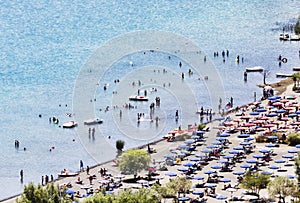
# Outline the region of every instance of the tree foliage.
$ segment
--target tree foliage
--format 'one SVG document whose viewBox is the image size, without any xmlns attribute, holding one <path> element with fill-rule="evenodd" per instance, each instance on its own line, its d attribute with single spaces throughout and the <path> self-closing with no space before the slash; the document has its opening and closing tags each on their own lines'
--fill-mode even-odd
<svg viewBox="0 0 300 203">
<path fill-rule="evenodd" d="M 135 175 L 140 172 L 140 171 L 145 170 L 149 167 L 149 162 L 150 164 L 151 159 L 150 155 L 144 150 L 138 149 L 132 149 L 134 150 L 129 150 L 123 153 L 118 159 L 118 166 L 120 171 L 128 172 Z"/>
<path fill-rule="evenodd" d="M 294 31 L 295 29 L 295 34 L 299 35 L 300 33 L 300 15 L 295 25 Z"/>
<path fill-rule="evenodd" d="M 167 183 L 166 187 L 174 191 L 176 195 L 177 192 L 178 194 L 178 198 L 180 195 L 180 193 L 186 194 L 191 188 L 192 184 L 191 180 L 187 179 L 184 177 L 177 177 L 174 179 L 169 181 L 171 182 Z"/>
<path fill-rule="evenodd" d="M 297 187 L 296 182 L 286 177 L 280 176 L 277 177 L 275 177 L 268 185 L 268 190 L 269 194 L 273 199 L 277 194 L 285 203 L 285 197 L 288 196 L 294 196 L 295 191 L 297 191 Z"/>
<path fill-rule="evenodd" d="M 251 191 L 256 193 L 259 195 L 260 190 L 267 187 L 267 186 L 270 181 L 270 177 L 267 175 L 261 174 L 257 172 L 253 173 L 249 172 L 247 172 L 244 178 L 241 183 L 242 183 L 242 187 L 246 189 L 250 189 Z"/>
<path fill-rule="evenodd" d="M 26 186 L 24 186 L 24 191 L 19 200 L 19 198 L 15 201 L 18 203 L 68 203 L 72 200 L 68 200 L 66 195 L 63 191 L 59 191 L 58 185 L 54 185 L 54 183 L 50 183 L 45 187 L 44 187 L 39 184 L 36 186 L 32 183 L 31 183 Z"/>
</svg>

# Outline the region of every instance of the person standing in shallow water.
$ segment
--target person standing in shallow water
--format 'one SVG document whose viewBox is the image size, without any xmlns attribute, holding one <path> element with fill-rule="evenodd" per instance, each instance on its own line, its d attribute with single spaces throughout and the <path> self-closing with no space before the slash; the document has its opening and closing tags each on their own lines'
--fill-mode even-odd
<svg viewBox="0 0 300 203">
<path fill-rule="evenodd" d="M 21 169 L 20 172 L 20 178 L 22 184 L 23 182 L 23 169 Z"/>
</svg>

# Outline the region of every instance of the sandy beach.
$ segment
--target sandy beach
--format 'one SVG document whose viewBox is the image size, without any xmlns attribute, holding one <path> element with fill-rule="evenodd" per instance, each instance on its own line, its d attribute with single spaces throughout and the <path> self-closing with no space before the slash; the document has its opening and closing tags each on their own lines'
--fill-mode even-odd
<svg viewBox="0 0 300 203">
<path fill-rule="evenodd" d="M 244 140 L 244 138 L 238 138 L 241 132 L 239 131 L 229 135 L 226 139 L 230 142 L 222 152 L 220 158 L 213 158 L 207 165 L 203 165 L 201 170 L 196 170 L 192 176 L 204 176 L 204 180 L 196 180 L 192 179 L 192 184 L 194 187 L 198 184 L 207 182 L 209 176 L 207 171 L 212 170 L 217 172 L 218 179 L 222 178 L 229 179 L 229 183 L 235 189 L 229 190 L 223 190 L 224 186 L 228 184 L 219 181 L 214 192 L 218 195 L 222 195 L 226 196 L 228 200 L 233 197 L 246 201 L 255 197 L 246 194 L 246 190 L 240 187 L 238 183 L 238 175 L 234 175 L 233 172 L 238 171 L 244 171 L 248 168 L 245 164 L 253 166 L 249 160 L 254 160 L 253 155 L 261 154 L 260 151 L 265 149 L 274 151 L 270 162 L 259 164 L 259 171 L 264 171 L 272 173 L 271 180 L 276 176 L 286 176 L 291 175 L 295 176 L 295 172 L 294 163 L 291 158 L 283 158 L 283 155 L 289 154 L 289 150 L 296 150 L 296 148 L 285 144 L 278 143 L 278 146 L 265 146 L 269 143 L 256 143 L 255 140 L 249 141 L 253 147 L 252 152 L 243 154 L 243 157 L 240 162 L 236 162 L 232 167 L 230 172 L 221 172 L 217 166 L 222 166 L 221 160 L 226 160 L 222 156 L 227 155 L 233 155 L 236 153 L 230 153 L 233 149 L 237 149 Z M 172 150 L 176 149 L 180 150 L 179 146 L 184 144 L 184 140 L 180 141 L 168 142 L 164 140 L 149 145 L 155 149 L 156 153 L 151 153 L 152 162 L 151 167 L 155 167 L 156 171 L 159 175 L 161 184 L 165 185 L 172 177 L 167 176 L 167 172 L 173 173 L 177 176 L 185 176 L 184 172 L 177 170 L 189 162 L 195 163 L 190 160 L 205 154 L 203 150 L 213 145 L 217 138 L 217 134 L 222 133 L 220 129 L 224 130 L 232 127 L 233 123 L 240 120 L 241 124 L 246 122 L 241 119 L 241 109 L 237 112 L 231 113 L 225 116 L 228 120 L 229 117 L 231 121 L 217 120 L 207 124 L 210 130 L 204 133 L 204 139 L 200 142 L 194 142 L 197 146 L 194 152 L 192 150 L 190 155 L 185 157 L 182 161 L 171 166 L 162 164 L 167 160 L 164 156 L 170 154 Z M 86 171 L 81 172 L 76 176 L 57 179 L 56 183 L 62 186 L 70 184 L 73 186 L 69 188 L 83 195 L 92 189 L 96 192 L 100 185 L 105 183 L 104 178 L 100 173 L 101 169 L 105 168 L 108 174 L 115 178 L 119 176 L 123 181 L 127 178 L 132 178 L 132 175 L 121 175 L 114 161 L 109 162 L 90 168 L 88 175 Z M 289 103 L 300 103 L 299 97 L 292 90 L 293 84 L 289 84 L 284 91 L 280 90 L 281 98 L 286 98 L 289 96 L 295 96 L 295 99 L 287 101 L 285 105 Z M 137 183 L 126 183 L 122 182 L 122 187 L 116 189 L 112 192 L 117 193 L 125 188 L 141 188 L 143 184 Z M 185 195 L 191 199 L 198 198 L 192 192 L 198 190 L 204 191 L 206 188 L 192 188 L 190 193 Z M 243 110 L 243 115 L 247 115 L 252 111 L 253 105 L 249 105 Z M 197 132 L 193 130 L 185 130 L 181 133 L 190 137 Z M 268 193 L 266 189 L 262 189 L 260 193 L 260 197 L 268 198 Z M 206 195 L 203 198 L 207 198 L 207 202 L 217 202 L 216 198 Z M 265 132 L 265 129 L 249 136 L 253 138 Z M 14 202 L 18 196 L 12 198 L 2 201 L 8 203 Z M 270 100 L 263 100 L 261 106 L 267 107 Z M 249 120 L 258 120 L 263 115 L 250 117 Z M 147 170 L 138 174 L 143 177 L 147 177 Z M 295 130 L 291 128 L 282 131 L 287 134 Z M 294 122 L 292 118 L 285 122 L 279 124 L 281 125 Z M 159 168 L 163 165 L 167 167 L 167 171 L 160 171 Z M 280 165 L 274 160 L 285 159 Z M 275 165 L 279 167 L 273 170 L 268 167 Z M 92 174 L 94 178 L 91 185 L 89 178 Z M 166 199 L 165 202 L 172 202 L 172 199 Z M 79 179 L 83 182 L 80 184 L 76 183 Z M 141 149 L 147 150 L 147 146 Z M 297 155 L 293 153 L 293 158 Z M 292 198 L 287 198 L 288 202 Z M 80 201 L 85 198 L 79 198 Z M 156 181 L 151 181 L 150 184 Z"/>
</svg>

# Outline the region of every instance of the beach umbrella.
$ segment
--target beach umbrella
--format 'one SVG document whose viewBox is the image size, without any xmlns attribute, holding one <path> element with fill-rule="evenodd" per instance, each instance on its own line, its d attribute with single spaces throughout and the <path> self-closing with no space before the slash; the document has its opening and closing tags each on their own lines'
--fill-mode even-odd
<svg viewBox="0 0 300 203">
<path fill-rule="evenodd" d="M 98 181 L 98 182 L 102 184 L 106 184 L 110 183 L 110 180 L 102 179 Z"/>
<path fill-rule="evenodd" d="M 216 171 L 210 170 L 206 171 L 205 170 L 204 174 L 209 174 L 207 175 L 211 174 L 216 173 Z"/>
<path fill-rule="evenodd" d="M 190 145 L 190 144 L 194 144 L 195 141 L 192 139 L 188 139 L 184 141 L 184 143 Z"/>
<path fill-rule="evenodd" d="M 105 194 L 113 194 L 113 191 L 107 190 L 109 191 L 105 191 Z"/>
<path fill-rule="evenodd" d="M 277 146 L 276 145 L 272 143 L 268 143 L 264 146 L 266 147 L 270 147 L 269 148 Z"/>
<path fill-rule="evenodd" d="M 300 151 L 296 150 L 292 149 L 293 150 L 288 150 L 288 153 L 298 153 Z"/>
<path fill-rule="evenodd" d="M 204 187 L 209 188 L 213 188 L 217 186 L 217 184 L 213 183 L 206 183 L 205 182 Z"/>
<path fill-rule="evenodd" d="M 275 136 L 268 136 L 268 139 L 277 139 L 279 137 Z"/>
<path fill-rule="evenodd" d="M 184 163 L 183 166 L 188 167 L 194 166 L 194 163 L 188 162 L 186 163 Z"/>
<path fill-rule="evenodd" d="M 185 144 L 182 144 L 178 146 L 178 148 L 183 149 L 187 149 L 189 146 Z M 176 150 L 175 149 L 175 151 L 176 151 Z"/>
<path fill-rule="evenodd" d="M 268 117 L 274 117 L 279 115 L 276 113 L 271 113 L 266 115 Z"/>
<path fill-rule="evenodd" d="M 297 117 L 298 115 L 299 114 L 290 113 L 292 114 L 288 114 L 288 117 Z"/>
<path fill-rule="evenodd" d="M 247 160 L 246 161 L 246 162 L 251 164 L 259 162 L 257 160 L 253 159 L 249 159 Z"/>
<path fill-rule="evenodd" d="M 204 149 L 200 151 L 203 153 L 209 153 L 213 151 L 210 149 Z"/>
<path fill-rule="evenodd" d="M 218 146 L 214 145 L 210 145 L 208 146 L 207 147 L 207 148 L 212 149 L 220 148 Z"/>
<path fill-rule="evenodd" d="M 231 179 L 227 178 L 223 178 L 219 179 L 219 182 L 223 182 L 226 183 L 231 182 Z"/>
<path fill-rule="evenodd" d="M 266 175 L 272 175 L 272 172 L 267 171 L 263 171 L 262 173 L 261 171 L 261 174 Z"/>
<path fill-rule="evenodd" d="M 291 154 L 285 154 L 281 156 L 283 157 L 281 158 L 292 159 L 293 157 L 293 155 Z"/>
<path fill-rule="evenodd" d="M 223 158 L 228 159 L 232 159 L 234 157 L 231 155 L 226 155 L 224 156 L 223 157 Z"/>
<path fill-rule="evenodd" d="M 250 136 L 249 134 L 241 134 L 236 137 L 240 138 L 246 138 Z"/>
<path fill-rule="evenodd" d="M 236 175 L 244 175 L 246 173 L 243 171 L 234 171 L 233 174 Z"/>
<path fill-rule="evenodd" d="M 268 149 L 260 149 L 259 152 L 264 153 L 268 153 L 272 150 Z"/>
<path fill-rule="evenodd" d="M 214 142 L 211 143 L 214 145 L 222 145 L 222 142 L 218 141 Z"/>
<path fill-rule="evenodd" d="M 272 165 L 267 168 L 275 170 L 279 169 L 279 167 L 275 165 Z"/>
<path fill-rule="evenodd" d="M 201 190 L 195 190 L 197 191 L 193 191 L 192 194 L 197 195 L 203 195 L 205 193 Z"/>
<path fill-rule="evenodd" d="M 222 160 L 218 160 L 218 162 L 224 164 L 224 163 L 228 163 L 228 160 L 226 159 L 220 159 Z"/>
<path fill-rule="evenodd" d="M 254 155 L 253 154 L 253 158 L 258 158 L 256 159 L 264 158 L 264 155 L 258 154 Z"/>
<path fill-rule="evenodd" d="M 232 149 L 237 150 L 239 150 L 240 151 L 245 149 L 241 146 L 237 146 Z"/>
<path fill-rule="evenodd" d="M 166 154 L 168 155 L 164 155 L 164 159 L 165 158 L 171 159 L 175 157 L 174 156 L 170 154 Z"/>
<path fill-rule="evenodd" d="M 189 169 L 185 167 L 181 167 L 176 169 L 179 171 L 184 172 L 185 172 L 189 170 Z"/>
<path fill-rule="evenodd" d="M 298 144 L 294 147 L 299 148 L 300 148 L 300 144 Z"/>
<path fill-rule="evenodd" d="M 248 129 L 245 127 L 237 127 L 236 130 L 241 130 L 239 131 L 246 130 Z"/>
<path fill-rule="evenodd" d="M 229 154 L 238 154 L 240 153 L 236 150 L 231 150 L 233 151 L 229 151 Z"/>
<path fill-rule="evenodd" d="M 220 134 L 219 137 L 229 137 L 231 135 L 228 133 L 224 132 Z"/>
<path fill-rule="evenodd" d="M 68 190 L 65 190 L 65 193 L 69 195 L 75 194 L 77 192 L 75 191 L 70 189 L 66 189 Z"/>
<path fill-rule="evenodd" d="M 179 196 L 178 201 L 189 201 L 191 199 L 188 197 L 180 197 Z"/>
<path fill-rule="evenodd" d="M 287 111 L 283 109 L 279 109 L 275 111 L 277 112 L 275 113 L 285 113 Z"/>
<path fill-rule="evenodd" d="M 259 112 L 250 112 L 249 115 L 259 115 Z"/>
<path fill-rule="evenodd" d="M 284 121 L 288 121 L 290 119 L 287 117 L 283 117 L 279 120 Z"/>
<path fill-rule="evenodd" d="M 294 113 L 299 114 L 300 114 L 300 110 L 298 110 Z"/>
<path fill-rule="evenodd" d="M 195 156 L 199 158 L 205 158 L 207 156 L 204 154 L 196 154 Z"/>
<path fill-rule="evenodd" d="M 172 177 L 177 176 L 177 174 L 172 172 L 166 172 L 165 175 Z"/>
<path fill-rule="evenodd" d="M 196 135 L 191 136 L 192 139 L 200 139 L 200 136 Z"/>
<path fill-rule="evenodd" d="M 223 200 L 227 199 L 227 196 L 221 195 L 217 195 L 216 198 L 218 200 Z"/>
<path fill-rule="evenodd" d="M 264 128 L 271 128 L 275 126 L 272 124 L 267 124 L 262 126 Z"/>
<path fill-rule="evenodd" d="M 206 131 L 202 131 L 200 130 L 201 131 L 196 131 L 196 135 L 198 135 L 198 136 L 206 133 L 204 132 Z"/>
<path fill-rule="evenodd" d="M 281 96 L 280 96 L 274 95 L 276 96 L 268 97 L 268 100 L 274 100 L 281 99 Z"/>
<path fill-rule="evenodd" d="M 260 108 L 255 111 L 259 112 L 264 112 L 268 111 L 264 108 Z"/>
<path fill-rule="evenodd" d="M 279 159 L 274 161 L 276 163 L 280 163 L 278 164 L 282 163 L 285 163 L 286 161 L 282 159 Z"/>
<path fill-rule="evenodd" d="M 289 100 L 285 99 L 281 99 L 280 102 L 283 103 L 289 102 Z"/>
<path fill-rule="evenodd" d="M 213 169 L 222 169 L 222 166 L 218 165 L 214 165 L 210 167 Z"/>
<path fill-rule="evenodd" d="M 249 142 L 242 142 L 239 144 L 243 146 L 250 145 L 252 144 Z"/>
<path fill-rule="evenodd" d="M 189 160 L 192 161 L 197 162 L 201 160 L 200 158 L 194 157 Z"/>
<path fill-rule="evenodd" d="M 243 140 L 245 141 L 251 141 L 255 139 L 251 137 L 250 137 L 248 137 Z"/>
<path fill-rule="evenodd" d="M 296 177 L 293 175 L 288 175 L 286 176 L 290 179 L 294 179 Z"/>
<path fill-rule="evenodd" d="M 225 118 L 221 117 L 213 119 L 216 120 L 220 121 L 225 120 Z"/>
<path fill-rule="evenodd" d="M 203 180 L 205 178 L 202 176 L 195 176 L 194 175 L 193 180 Z"/>
<path fill-rule="evenodd" d="M 244 169 L 250 168 L 252 167 L 248 164 L 243 164 L 239 167 L 242 168 L 246 168 Z"/>
<path fill-rule="evenodd" d="M 228 139 L 224 137 L 219 137 L 215 139 L 219 141 L 224 141 Z"/>
</svg>

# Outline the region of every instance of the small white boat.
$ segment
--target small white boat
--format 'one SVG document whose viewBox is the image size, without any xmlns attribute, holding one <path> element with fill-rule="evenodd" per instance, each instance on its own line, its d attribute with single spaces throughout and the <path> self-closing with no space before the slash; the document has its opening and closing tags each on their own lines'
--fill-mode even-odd
<svg viewBox="0 0 300 203">
<path fill-rule="evenodd" d="M 96 118 L 94 119 L 89 119 L 84 121 L 84 124 L 87 125 L 102 124 L 103 123 L 103 119 Z"/>
<path fill-rule="evenodd" d="M 145 96 L 131 96 L 130 95 L 129 100 L 134 101 L 148 101 L 149 98 Z"/>
<path fill-rule="evenodd" d="M 293 71 L 300 71 L 300 67 L 293 67 Z"/>
<path fill-rule="evenodd" d="M 61 177 L 72 177 L 78 175 L 78 173 L 72 172 L 61 172 L 63 173 L 59 173 L 58 176 Z"/>
<path fill-rule="evenodd" d="M 265 69 L 263 67 L 259 66 L 254 66 L 256 67 L 246 68 L 247 73 L 248 72 L 261 72 Z"/>
<path fill-rule="evenodd" d="M 285 33 L 281 33 L 279 39 L 282 40 L 286 41 L 289 40 L 290 37 L 289 34 Z"/>
<path fill-rule="evenodd" d="M 77 126 L 77 123 L 75 121 L 71 121 L 66 123 L 65 123 L 62 125 L 64 129 L 65 128 L 72 128 Z"/>
<path fill-rule="evenodd" d="M 288 77 L 292 77 L 292 74 L 284 73 L 276 73 L 276 77 L 284 77 L 282 78 Z"/>
<path fill-rule="evenodd" d="M 290 37 L 290 41 L 299 41 L 300 40 L 300 36 L 298 35 L 291 35 Z"/>
</svg>

